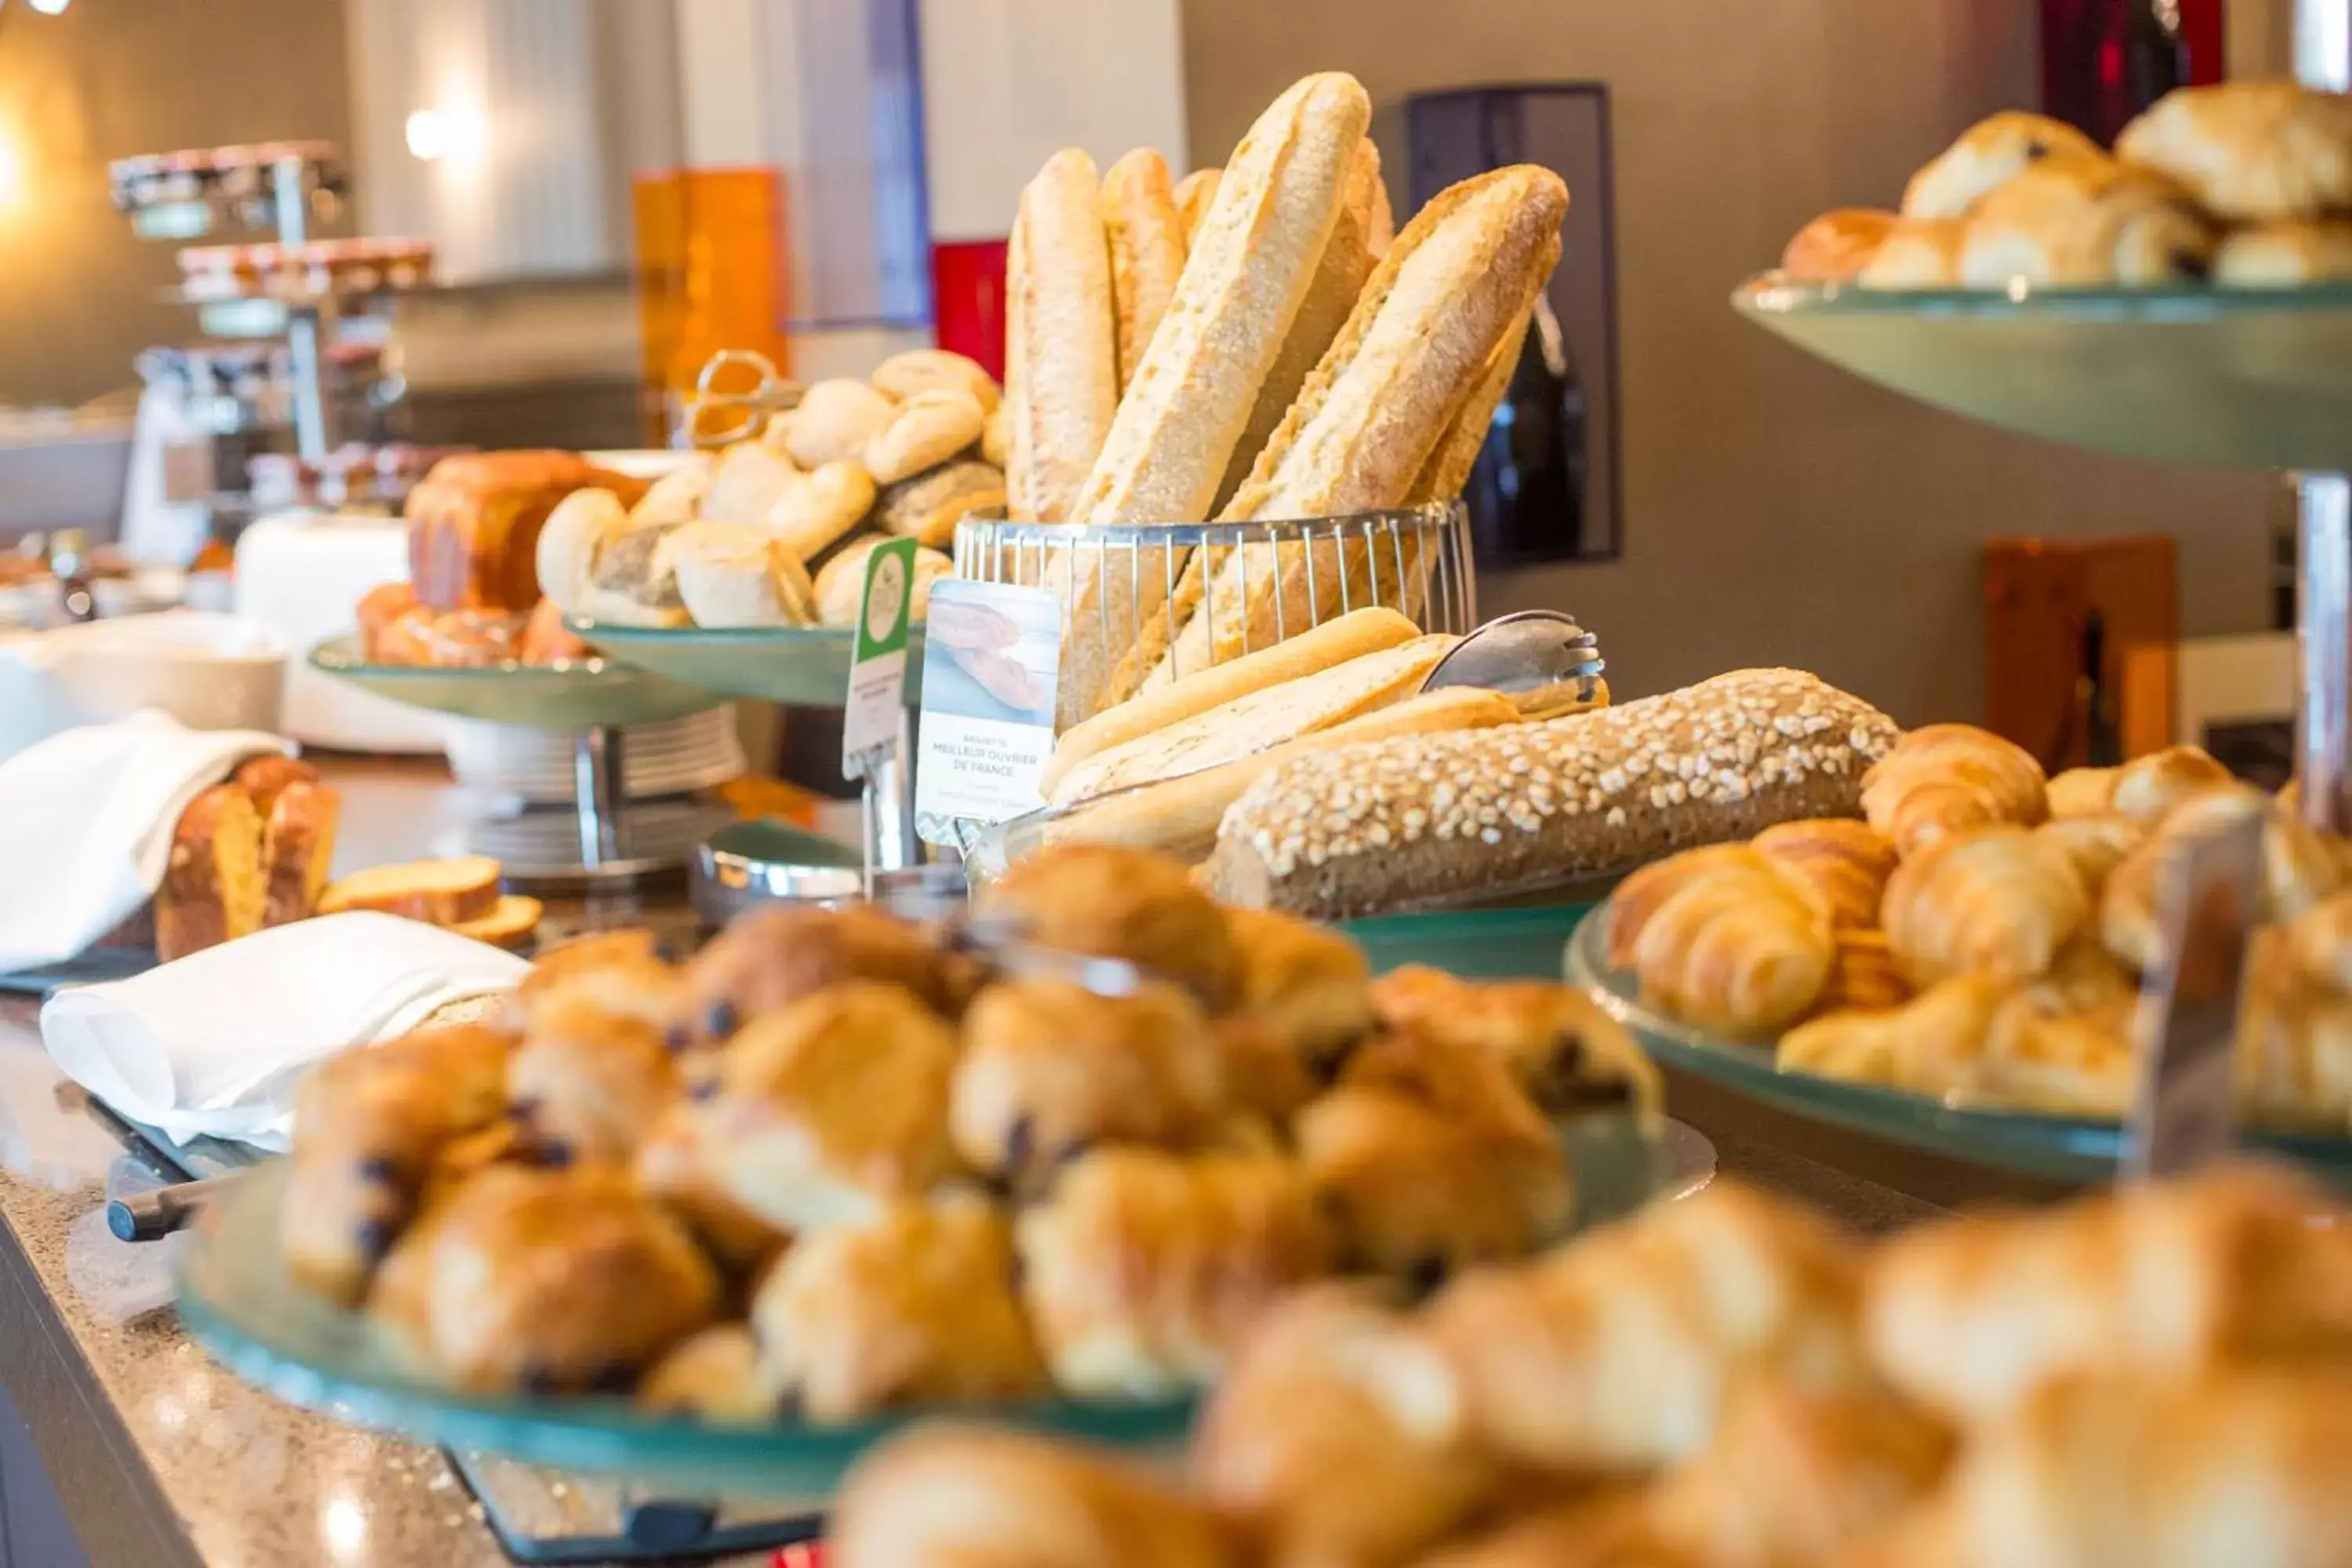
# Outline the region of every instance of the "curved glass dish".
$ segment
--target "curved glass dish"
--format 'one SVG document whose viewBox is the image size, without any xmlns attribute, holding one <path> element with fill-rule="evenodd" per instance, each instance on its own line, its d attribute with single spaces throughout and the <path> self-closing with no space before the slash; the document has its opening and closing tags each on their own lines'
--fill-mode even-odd
<svg viewBox="0 0 2352 1568">
<path fill-rule="evenodd" d="M 1606 904 L 1588 912 L 1569 939 L 1565 959 L 1567 977 L 1612 1011 L 1661 1062 L 1733 1089 L 1776 1108 L 1953 1158 L 2061 1180 L 2095 1181 L 2111 1178 L 2124 1151 L 2123 1129 L 2114 1122 L 1945 1102 L 1887 1087 L 1843 1081 L 1779 1068 L 1770 1047 L 1716 1037 L 1643 1005 L 1633 976 L 1611 968 L 1606 958 Z M 2249 1146 L 2312 1165 L 2337 1181 L 2352 1180 L 2352 1136 L 2248 1131 Z"/>
<path fill-rule="evenodd" d="M 320 643 L 307 657 L 311 667 L 392 700 L 452 716 L 545 730 L 570 731 L 654 722 L 708 710 L 722 700 L 708 689 L 673 681 L 604 659 L 554 664 L 450 668 L 366 664 L 359 656 L 356 637 L 348 635 Z"/>
<path fill-rule="evenodd" d="M 845 701 L 855 634 L 850 628 L 646 629 L 575 621 L 570 629 L 616 662 L 709 692 L 804 707 L 838 709 Z M 920 690 L 924 633 L 919 625 L 909 630 L 906 691 L 910 701 Z"/>
<path fill-rule="evenodd" d="M 2244 468 L 2352 470 L 2352 283 L 2273 290 L 2194 289 L 1896 291 L 1838 285 L 1798 285 L 1767 273 L 1735 291 L 1734 308 L 1771 332 L 1856 374 L 1940 408 L 2046 439 L 2129 457 Z"/>
<path fill-rule="evenodd" d="M 863 1449 L 909 1422 L 949 1413 L 936 1406 L 882 1419 L 827 1426 L 780 1423 L 761 1427 L 729 1427 L 644 1414 L 622 1398 L 467 1394 L 437 1384 L 419 1371 L 379 1325 L 309 1292 L 289 1277 L 278 1240 L 278 1216 L 291 1163 L 277 1159 L 254 1169 L 212 1205 L 188 1238 L 180 1261 L 180 1312 L 189 1331 L 228 1369 L 289 1403 L 442 1446 L 492 1453 L 558 1468 L 630 1475 L 650 1482 L 693 1489 L 688 1495 L 827 1497 Z M 1624 1116 L 1595 1115 L 1563 1123 L 1559 1129 L 1579 1195 L 1571 1229 L 1612 1220 L 1679 1188 L 1673 1155 L 1657 1131 Z M 1114 1447 L 1172 1449 L 1188 1431 L 1194 1402 L 1185 1399 L 1142 1405 L 1087 1405 L 1065 1400 L 964 1407 L 952 1413 Z"/>
<path fill-rule="evenodd" d="M 390 1338 L 362 1315 L 339 1309 L 297 1285 L 286 1272 L 276 1218 L 291 1166 L 275 1160 L 239 1180 L 189 1237 L 180 1265 L 180 1311 L 189 1331 L 227 1368 L 288 1402 L 450 1447 L 485 1451 L 559 1468 L 633 1475 L 653 1482 L 691 1488 L 689 1495 L 827 1496 L 862 1449 L 923 1413 L 835 1426 L 788 1425 L 730 1428 L 643 1414 L 625 1400 L 597 1397 L 542 1398 L 466 1394 L 438 1384 L 406 1363 Z M 1063 1402 L 973 1408 L 983 1418 L 1123 1447 L 1175 1443 L 1188 1428 L 1191 1401 L 1141 1405 L 1089 1405 Z"/>
</svg>

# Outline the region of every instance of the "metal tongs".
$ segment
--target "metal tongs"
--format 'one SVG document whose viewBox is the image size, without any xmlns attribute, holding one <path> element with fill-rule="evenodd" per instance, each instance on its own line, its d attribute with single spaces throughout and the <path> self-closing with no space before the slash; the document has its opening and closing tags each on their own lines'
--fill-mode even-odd
<svg viewBox="0 0 2352 1568">
<path fill-rule="evenodd" d="M 1433 668 L 1420 689 L 1424 693 L 1452 688 L 1492 689 L 1513 700 L 1528 720 L 1549 719 L 1593 707 L 1601 696 L 1605 661 L 1600 657 L 1597 637 L 1562 611 L 1538 609 L 1507 615 L 1485 623 L 1468 635 Z"/>
<path fill-rule="evenodd" d="M 801 384 L 782 374 L 768 358 L 752 351 L 725 350 L 716 353 L 702 366 L 685 408 L 684 434 L 690 447 L 709 451 L 760 437 L 772 415 L 797 407 L 803 393 Z M 723 373 L 734 367 L 748 367 L 757 378 L 750 391 L 720 391 L 714 384 Z M 716 427 L 706 428 L 707 415 L 721 421 Z"/>
<path fill-rule="evenodd" d="M 1009 973 L 1061 980 L 1106 997 L 1119 998 L 1137 994 L 1153 984 L 1172 984 L 1126 960 L 1063 951 L 1028 942 L 1021 922 L 1007 917 L 966 913 L 942 924 L 941 940 L 950 950 L 980 958 L 996 970 Z"/>
</svg>

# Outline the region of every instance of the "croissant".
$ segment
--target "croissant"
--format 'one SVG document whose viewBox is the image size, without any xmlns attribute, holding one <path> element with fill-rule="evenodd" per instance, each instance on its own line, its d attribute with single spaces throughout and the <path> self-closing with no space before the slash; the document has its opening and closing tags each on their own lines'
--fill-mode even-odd
<svg viewBox="0 0 2352 1568">
<path fill-rule="evenodd" d="M 1801 1209 L 1720 1180 L 1696 1195 L 1588 1235 L 1526 1268 L 1470 1273 L 1440 1295 L 1426 1317 L 1427 1331 L 1454 1365 L 1472 1432 L 1504 1458 L 1554 1471 L 1643 1472 L 1695 1454 L 1709 1441 L 1727 1391 L 1746 1369 L 1778 1370 L 1803 1388 L 1857 1388 L 1864 1374 L 1853 1333 L 1857 1260 L 1849 1244 Z"/>
<path fill-rule="evenodd" d="M 2077 1006 L 2047 984 L 2014 989 L 1980 973 L 1949 977 L 1892 1012 L 1843 1012 L 1811 1020 L 1782 1037 L 1775 1058 L 1781 1068 L 1849 1081 L 1879 1084 L 1934 1099 L 2093 1117 L 2119 1117 L 2128 1107 L 2137 1082 L 2129 1031 L 2134 1003 L 2129 993 Z"/>
<path fill-rule="evenodd" d="M 2015 982 L 2043 973 L 2061 948 L 2091 919 L 2091 904 L 2072 866 L 2026 828 L 1999 825 L 1948 835 L 1906 860 L 1889 881 L 1883 907 L 1889 942 L 1897 963 L 1914 984 L 1924 986 L 1952 974 L 1975 972 Z"/>
<path fill-rule="evenodd" d="M 1669 1541 L 1652 1517 L 1648 1494 L 1633 1489 L 1618 1489 L 1591 1498 L 1549 1508 L 1418 1561 L 1412 1568 L 1713 1568 Z"/>
<path fill-rule="evenodd" d="M 2053 1210 L 1969 1217 L 1924 1226 L 1882 1247 L 1870 1263 L 1863 1312 L 1873 1362 L 1897 1389 L 1933 1413 L 1966 1426 L 2011 1416 L 2044 1385 L 2076 1375 L 2128 1375 L 2180 1382 L 2228 1363 L 2303 1363 L 2352 1352 L 2352 1230 L 2310 1223 L 2332 1207 L 2319 1189 L 2277 1170 L 2241 1165 L 2168 1185 L 2128 1187 Z"/>
<path fill-rule="evenodd" d="M 1189 1468 L 1196 1491 L 1255 1549 L 1253 1560 L 1271 1568 L 1311 1568 L 1328 1563 L 1402 1563 L 1454 1530 L 1487 1500 L 1498 1479 L 1495 1465 L 1465 1440 L 1462 1411 L 1444 1363 L 1405 1321 L 1343 1286 L 1305 1291 L 1276 1309 L 1254 1331 L 1242 1355 L 1195 1425 Z"/>
<path fill-rule="evenodd" d="M 2034 829 L 2036 839 L 2064 860 L 2074 870 L 2086 893 L 2095 900 L 2115 868 L 2148 837 L 2146 829 L 2132 818 L 2113 813 L 2056 818 Z"/>
<path fill-rule="evenodd" d="M 2111 813 L 2116 778 L 2122 769 L 2112 767 L 2083 767 L 2065 770 L 2047 779 L 2045 795 L 2050 819 L 2061 821 Z"/>
<path fill-rule="evenodd" d="M 1863 775 L 1862 805 L 1868 823 L 1893 841 L 1902 856 L 1909 856 L 1955 830 L 1995 824 L 2037 825 L 2049 816 L 2043 771 L 2029 752 L 1991 732 L 1962 724 L 1937 724 L 1909 731 Z"/>
<path fill-rule="evenodd" d="M 1820 1016 L 1841 1011 L 1883 1011 L 1900 1006 L 1913 993 L 1895 963 L 1884 931 L 1847 926 L 1835 931 L 1835 954 L 1831 972 L 1815 1001 L 1811 1016 Z"/>
<path fill-rule="evenodd" d="M 1851 1544 L 1887 1526 L 1929 1492 L 1946 1474 L 1955 1449 L 1950 1433 L 1877 1391 L 1819 1393 L 1769 1374 L 1746 1379 L 1727 1402 L 1714 1438 L 1705 1450 L 1662 1482 L 1649 1498 L 1647 1510 L 1655 1532 L 1708 1568 L 1817 1568 Z"/>
<path fill-rule="evenodd" d="M 2340 951 L 2332 946 L 2315 954 L 2302 951 L 2314 931 L 2324 934 L 2352 904 L 2352 894 L 2325 901 L 2289 927 L 2266 927 L 2255 932 L 2248 948 L 2233 1079 L 2241 1113 L 2267 1124 L 2331 1127 L 2340 1131 L 2352 1124 L 2352 999 L 2335 986 L 2330 970 L 2343 962 Z M 2315 974 L 2310 966 L 2315 958 L 2330 967 Z"/>
<path fill-rule="evenodd" d="M 1828 905 L 1838 926 L 1874 927 L 1878 924 L 1881 896 L 1898 858 L 1892 842 L 1870 825 L 1847 819 L 1814 819 L 1775 825 L 1752 838 L 1750 846 L 1811 886 Z"/>
<path fill-rule="evenodd" d="M 2051 1389 L 2018 1415 L 1973 1441 L 1945 1491 L 1866 1550 L 1842 1560 L 1845 1567 L 2015 1568 L 2026 1563 L 2080 1568 L 2328 1568 L 2352 1560 L 2352 1513 L 2344 1497 L 2345 1454 L 2352 1449 L 2352 1371 L 2312 1372 L 2231 1371 L 2179 1384 L 2095 1381 Z"/>
<path fill-rule="evenodd" d="M 1684 851 L 1637 868 L 1621 881 L 1609 899 L 1609 960 L 1613 968 L 1631 971 L 1635 966 L 1635 952 L 1643 931 L 1666 901 L 1683 891 L 1720 880 L 1744 883 L 1780 876 L 1780 866 L 1747 844 L 1718 844 Z"/>
<path fill-rule="evenodd" d="M 829 1511 L 825 1556 L 837 1568 L 1234 1568 L 1237 1561 L 1208 1513 L 1109 1457 L 1007 1429 L 937 1423 L 919 1426 L 875 1446 L 853 1466 Z"/>
<path fill-rule="evenodd" d="M 1627 880 L 1633 906 L 1612 928 L 1612 950 L 1622 931 L 1632 930 L 1621 964 L 1637 975 L 1645 1002 L 1700 1027 L 1738 1035 L 1771 1035 L 1811 1007 L 1830 973 L 1836 952 L 1829 908 L 1807 885 L 1751 847 L 1718 847 L 1734 852 L 1721 857 L 1676 857 Z M 1662 875 L 1645 881 L 1649 870 Z"/>
<path fill-rule="evenodd" d="M 2151 826 L 2161 824 L 2174 809 L 2199 795 L 2219 788 L 2232 787 L 2235 782 L 2226 767 L 2201 748 L 2185 744 L 2169 747 L 2136 759 L 2116 769 L 2105 808 Z"/>
<path fill-rule="evenodd" d="M 2263 820 L 2263 917 L 2290 921 L 2352 882 L 2352 844 L 2304 824 L 2278 808 L 2270 798 L 2250 788 L 2235 786 L 2205 791 L 2176 810 L 2152 837 L 2116 867 L 2099 898 L 2098 922 L 2102 941 L 2117 959 L 2144 973 L 2158 967 L 2164 946 L 2158 905 L 2164 868 L 2189 837 L 2258 817 Z"/>
</svg>

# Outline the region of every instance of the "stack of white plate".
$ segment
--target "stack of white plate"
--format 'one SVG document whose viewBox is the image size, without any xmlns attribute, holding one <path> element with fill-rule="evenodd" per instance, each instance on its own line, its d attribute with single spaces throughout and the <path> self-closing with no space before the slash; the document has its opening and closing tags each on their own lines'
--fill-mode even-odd
<svg viewBox="0 0 2352 1568">
<path fill-rule="evenodd" d="M 572 734 L 446 717 L 439 721 L 448 759 L 458 782 L 538 805 L 573 803 L 576 739 Z M 632 800 L 670 795 L 710 787 L 746 773 L 748 765 L 737 731 L 732 704 L 674 720 L 629 727 L 623 731 L 626 794 Z"/>
</svg>

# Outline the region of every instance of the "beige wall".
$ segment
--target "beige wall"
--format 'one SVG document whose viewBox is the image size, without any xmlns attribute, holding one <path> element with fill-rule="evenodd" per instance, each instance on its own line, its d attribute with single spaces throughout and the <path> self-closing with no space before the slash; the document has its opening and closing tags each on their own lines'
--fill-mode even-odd
<svg viewBox="0 0 2352 1568">
<path fill-rule="evenodd" d="M 141 0 L 128 5 L 85 0 L 57 18 L 34 15 L 23 5 L 0 5 L 0 132 L 24 149 L 27 187 L 24 205 L 0 216 L 0 404 L 73 403 L 135 382 L 131 358 L 149 344 L 195 342 L 194 315 L 158 298 L 178 278 L 171 245 L 137 240 L 110 205 L 105 166 L 110 159 L 143 153 L 278 138 L 322 138 L 344 143 L 349 133 L 341 0 Z"/>
<path fill-rule="evenodd" d="M 1597 79 L 1612 88 L 1625 472 L 1625 555 L 1618 565 L 1537 571 L 1486 582 L 1488 611 L 1549 603 L 1574 610 L 1600 633 L 1620 693 L 1652 691 L 1745 663 L 1802 664 L 1880 702 L 1906 721 L 1977 715 L 1983 690 L 1979 543 L 1994 533 L 2076 535 L 2163 530 L 2179 537 L 2185 626 L 2191 635 L 2257 629 L 2263 622 L 2268 522 L 2277 487 L 2262 478 L 2135 464 L 2063 450 L 1910 405 L 1787 348 L 1737 318 L 1725 301 L 1741 276 L 1773 259 L 1790 230 L 1832 205 L 1891 201 L 1906 173 L 1975 116 L 2033 96 L 2032 0 L 1185 0 L 1185 60 L 1192 161 L 1220 163 L 1255 111 L 1287 81 L 1315 68 L 1350 69 L 1383 104 L 1416 89 L 1519 79 Z"/>
</svg>

